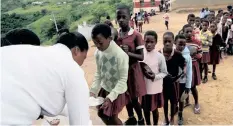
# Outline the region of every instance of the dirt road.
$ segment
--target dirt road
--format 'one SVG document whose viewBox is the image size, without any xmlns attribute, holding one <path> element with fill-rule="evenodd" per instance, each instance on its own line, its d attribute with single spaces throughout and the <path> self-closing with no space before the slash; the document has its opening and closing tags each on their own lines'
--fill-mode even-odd
<svg viewBox="0 0 233 126">
<path fill-rule="evenodd" d="M 209 125 L 214 124 L 218 125 L 219 124 L 233 124 L 233 57 L 226 57 L 221 64 L 217 66 L 217 70 L 216 73 L 218 78 L 219 79 L 215 81 L 211 79 L 211 75 L 209 73 L 209 82 L 206 84 L 202 84 L 198 87 L 199 93 L 201 110 L 201 114 L 197 115 L 193 114 L 193 106 L 184 109 L 184 124 L 188 125 L 209 124 Z M 151 18 L 151 23 L 143 26 L 143 33 L 147 30 L 155 30 L 158 34 L 159 38 L 158 39 L 157 49 L 162 47 L 162 36 L 164 32 L 166 32 L 163 18 L 162 17 L 163 14 L 161 14 Z M 95 48 L 91 46 L 90 52 L 89 50 L 88 56 L 83 66 L 83 68 L 86 73 L 86 78 L 90 86 L 91 84 L 94 73 L 96 70 L 96 66 L 93 54 L 94 54 Z M 171 13 L 170 16 L 171 16 L 170 27 L 170 31 L 174 32 L 176 35 L 183 25 L 186 24 L 186 20 L 187 14 L 181 14 Z M 99 125 L 103 124 L 99 119 L 96 114 L 95 110 L 90 110 L 92 120 L 94 125 Z M 121 112 L 120 117 L 123 121 L 127 119 L 127 114 L 125 109 Z M 160 125 L 163 120 L 163 113 L 161 108 L 160 110 Z M 68 123 L 62 117 L 58 117 L 62 119 L 61 125 Z M 191 103 L 193 103 L 193 100 L 191 96 Z M 91 42 L 90 45 L 94 45 Z"/>
</svg>

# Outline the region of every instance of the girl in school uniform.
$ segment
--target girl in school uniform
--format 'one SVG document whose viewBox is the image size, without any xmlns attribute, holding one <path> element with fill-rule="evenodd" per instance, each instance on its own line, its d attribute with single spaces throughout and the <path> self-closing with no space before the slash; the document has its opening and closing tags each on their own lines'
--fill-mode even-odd
<svg viewBox="0 0 233 126">
<path fill-rule="evenodd" d="M 130 13 L 129 7 L 128 7 L 124 5 L 120 5 L 122 6 L 118 6 L 116 13 L 118 22 L 120 27 L 119 33 L 119 37 L 117 41 L 117 44 L 128 54 L 129 58 L 129 63 L 128 82 L 127 80 L 128 87 L 128 91 L 130 95 L 131 100 L 127 106 L 126 104 L 126 106 L 128 113 L 129 118 L 128 119 L 125 123 L 125 125 L 136 125 L 136 124 L 140 125 L 144 125 L 144 118 L 143 118 L 141 106 L 138 101 L 138 98 L 144 96 L 146 93 L 146 87 L 141 67 L 138 61 L 143 61 L 144 57 L 143 53 L 144 43 L 140 34 L 140 33 L 135 30 L 134 30 L 129 27 Z M 135 110 L 138 116 L 138 121 L 135 117 L 134 114 L 133 109 Z"/>
<path fill-rule="evenodd" d="M 185 60 L 180 52 L 176 51 L 173 47 L 174 41 L 174 34 L 171 32 L 165 32 L 163 36 L 163 42 L 164 46 L 162 50 L 160 52 L 165 56 L 168 74 L 164 79 L 163 82 L 163 89 L 164 103 L 164 107 L 165 125 L 174 125 L 174 116 L 176 112 L 176 109 L 179 97 L 179 84 L 177 80 L 180 78 L 179 71 L 180 68 L 183 72 L 184 70 L 185 64 Z M 169 121 L 168 112 L 168 102 L 170 99 L 171 113 L 171 117 Z"/>
<path fill-rule="evenodd" d="M 222 38 L 217 32 L 217 25 L 215 23 L 211 23 L 210 28 L 210 30 L 213 35 L 213 42 L 211 47 L 210 45 L 210 60 L 209 64 L 213 65 L 213 70 L 212 77 L 215 81 L 217 78 L 217 77 L 215 73 L 216 69 L 216 65 L 219 64 L 220 60 L 220 47 L 223 42 Z"/>
<path fill-rule="evenodd" d="M 146 122 L 147 125 L 151 125 L 150 116 L 150 112 L 152 112 L 153 118 L 153 125 L 158 125 L 159 114 L 158 109 L 159 107 L 160 109 L 163 105 L 163 96 L 162 92 L 163 86 L 163 79 L 167 74 L 167 68 L 165 59 L 163 55 L 157 51 L 156 52 L 155 46 L 157 43 L 157 39 L 158 37 L 156 32 L 154 31 L 147 31 L 144 36 L 145 46 L 146 49 L 144 49 L 144 60 L 143 62 L 149 66 L 151 70 L 152 71 L 145 70 L 144 74 L 145 74 L 149 75 L 149 77 L 145 75 L 145 78 L 147 93 L 146 95 L 142 97 L 141 103 L 142 109 L 143 109 Z"/>
<path fill-rule="evenodd" d="M 202 83 L 206 83 L 208 80 L 208 63 L 210 62 L 209 47 L 210 46 L 212 45 L 212 37 L 213 37 L 211 32 L 208 30 L 209 26 L 209 21 L 207 20 L 203 20 L 203 23 L 202 24 L 203 28 L 200 35 L 201 40 L 202 44 L 202 50 L 203 52 L 201 60 L 201 64 L 202 66 L 200 67 L 204 69 L 202 69 L 201 70 L 201 75 L 203 71 L 204 70 L 204 77 L 202 81 Z"/>
<path fill-rule="evenodd" d="M 194 113 L 196 114 L 200 113 L 200 109 L 198 97 L 198 91 L 196 87 L 196 86 L 201 84 L 201 79 L 199 65 L 198 60 L 200 60 L 202 56 L 202 53 L 201 46 L 197 44 L 197 43 L 192 40 L 192 35 L 193 27 L 190 25 L 188 24 L 183 26 L 183 31 L 184 35 L 186 38 L 186 46 L 189 48 L 191 57 L 192 57 L 192 84 L 191 89 L 194 99 L 195 103 L 194 108 Z M 189 100 L 189 96 L 186 100 L 185 107 L 190 105 Z"/>
</svg>

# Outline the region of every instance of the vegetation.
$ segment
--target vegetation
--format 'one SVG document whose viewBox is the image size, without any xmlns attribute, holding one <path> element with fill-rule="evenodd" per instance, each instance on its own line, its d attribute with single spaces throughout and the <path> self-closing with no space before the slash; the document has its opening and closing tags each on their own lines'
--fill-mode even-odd
<svg viewBox="0 0 233 126">
<path fill-rule="evenodd" d="M 36 33 L 40 38 L 43 43 L 44 41 L 46 45 L 51 43 L 55 40 L 56 36 L 56 29 L 53 20 L 52 12 L 54 14 L 58 25 L 58 29 L 63 28 L 68 28 L 72 31 L 77 30 L 78 24 L 82 24 L 85 20 L 89 24 L 93 24 L 98 23 L 103 21 L 108 14 L 113 20 L 115 16 L 115 9 L 118 4 L 126 4 L 132 8 L 132 0 L 89 0 L 94 3 L 84 5 L 83 2 L 87 2 L 87 0 L 62 0 L 64 1 L 52 0 L 44 1 L 44 3 L 40 5 L 32 5 L 32 2 L 36 2 L 31 0 L 2 0 L 1 19 L 1 26 L 2 30 L 1 33 L 3 34 L 13 29 L 18 28 L 26 28 L 30 29 Z M 9 8 L 6 6 L 10 6 Z"/>
</svg>

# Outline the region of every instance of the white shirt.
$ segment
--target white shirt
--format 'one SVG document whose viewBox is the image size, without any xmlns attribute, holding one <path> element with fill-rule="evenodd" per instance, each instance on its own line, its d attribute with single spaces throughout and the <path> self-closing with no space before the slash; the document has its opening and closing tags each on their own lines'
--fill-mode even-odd
<svg viewBox="0 0 233 126">
<path fill-rule="evenodd" d="M 57 44 L 53 46 L 45 47 L 26 45 L 18 45 L 2 47 L 0 48 L 2 65 L 1 96 L 2 94 L 1 108 L 2 112 L 1 125 L 29 125 L 38 118 L 40 114 L 48 116 L 55 116 L 62 112 L 63 108 L 67 103 L 70 125 L 88 125 L 89 121 L 89 107 L 88 103 L 89 97 L 89 91 L 88 86 L 84 77 L 84 73 L 78 64 L 73 60 L 71 52 L 65 45 Z"/>
<path fill-rule="evenodd" d="M 169 14 L 167 13 L 165 13 L 163 17 L 165 20 L 165 21 L 169 21 Z"/>
</svg>

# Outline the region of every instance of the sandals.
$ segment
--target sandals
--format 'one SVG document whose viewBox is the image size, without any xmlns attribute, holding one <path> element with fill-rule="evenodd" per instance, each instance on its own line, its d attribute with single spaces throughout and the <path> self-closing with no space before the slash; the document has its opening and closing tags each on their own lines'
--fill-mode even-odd
<svg viewBox="0 0 233 126">
<path fill-rule="evenodd" d="M 178 125 L 181 125 L 179 126 L 183 125 L 183 117 L 178 117 Z"/>
<path fill-rule="evenodd" d="M 194 114 L 200 114 L 200 107 L 199 104 L 197 108 L 197 105 L 195 105 L 194 108 Z"/>
</svg>

